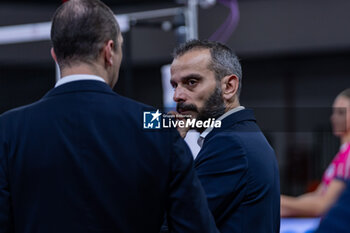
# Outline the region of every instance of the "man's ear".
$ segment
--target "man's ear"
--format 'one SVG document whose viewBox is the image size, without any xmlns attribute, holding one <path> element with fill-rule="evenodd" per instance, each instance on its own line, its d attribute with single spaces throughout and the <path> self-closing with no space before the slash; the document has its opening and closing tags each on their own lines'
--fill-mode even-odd
<svg viewBox="0 0 350 233">
<path fill-rule="evenodd" d="M 103 55 L 105 63 L 108 66 L 112 66 L 114 62 L 113 60 L 113 56 L 115 52 L 115 42 L 114 44 L 113 40 L 109 40 L 104 46 L 103 51 Z"/>
<path fill-rule="evenodd" d="M 221 81 L 222 93 L 224 100 L 229 101 L 235 96 L 238 90 L 239 84 L 239 79 L 236 75 L 232 74 L 233 75 L 230 75 L 223 77 Z"/>
<path fill-rule="evenodd" d="M 51 48 L 51 55 L 54 61 L 58 64 L 56 55 L 53 48 Z"/>
</svg>

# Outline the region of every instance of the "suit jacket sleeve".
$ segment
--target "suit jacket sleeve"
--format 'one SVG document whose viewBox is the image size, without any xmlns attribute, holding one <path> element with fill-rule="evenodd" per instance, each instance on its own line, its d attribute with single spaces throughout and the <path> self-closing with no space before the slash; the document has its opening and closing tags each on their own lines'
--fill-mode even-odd
<svg viewBox="0 0 350 233">
<path fill-rule="evenodd" d="M 244 190 L 247 178 L 246 174 L 248 166 L 244 148 L 243 148 L 239 138 L 229 135 L 221 134 L 210 138 L 204 145 L 197 157 L 195 166 L 199 178 L 207 196 L 209 206 L 217 224 L 221 223 L 219 217 L 224 215 L 223 211 L 229 209 L 235 209 L 242 201 L 244 197 Z"/>
<path fill-rule="evenodd" d="M 177 132 L 172 133 L 173 141 L 171 159 L 172 159 L 169 191 L 170 193 L 167 213 L 167 217 L 169 229 L 170 232 L 179 232 L 183 233 L 188 232 L 199 232 L 203 233 L 210 232 L 218 232 L 213 218 L 208 207 L 206 198 L 203 190 L 193 168 L 193 158 L 189 149 Z"/>
<path fill-rule="evenodd" d="M 8 179 L 7 156 L 7 144 L 5 140 L 4 125 L 1 121 L 1 117 L 0 119 L 0 233 L 8 233 L 12 232 L 11 210 L 10 203 L 10 193 Z"/>
</svg>

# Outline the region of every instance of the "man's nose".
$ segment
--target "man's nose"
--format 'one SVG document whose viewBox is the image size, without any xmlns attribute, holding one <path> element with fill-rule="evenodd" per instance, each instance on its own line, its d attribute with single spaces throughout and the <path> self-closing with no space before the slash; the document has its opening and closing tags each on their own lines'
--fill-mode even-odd
<svg viewBox="0 0 350 233">
<path fill-rule="evenodd" d="M 174 90 L 173 100 L 178 103 L 181 102 L 185 102 L 186 100 L 186 95 L 184 90 L 182 89 L 184 88 L 178 87 Z"/>
</svg>

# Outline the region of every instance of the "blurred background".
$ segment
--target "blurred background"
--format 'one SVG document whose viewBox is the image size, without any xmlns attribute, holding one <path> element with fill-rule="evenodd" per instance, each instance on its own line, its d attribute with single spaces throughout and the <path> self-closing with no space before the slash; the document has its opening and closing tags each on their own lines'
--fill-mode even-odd
<svg viewBox="0 0 350 233">
<path fill-rule="evenodd" d="M 311 190 L 317 186 L 326 167 L 339 149 L 339 142 L 332 134 L 329 119 L 333 100 L 339 92 L 350 86 L 350 1 L 344 0 L 231 0 L 219 0 L 215 1 L 199 1 L 197 20 L 198 26 L 198 38 L 205 39 L 210 38 L 224 42 L 237 53 L 241 60 L 243 71 L 243 85 L 240 104 L 255 109 L 258 122 L 277 154 L 281 176 L 281 193 L 297 195 Z M 39 99 L 55 84 L 55 65 L 50 56 L 50 41 L 45 39 L 35 41 L 11 42 L 3 38 L 11 33 L 8 26 L 37 23 L 49 22 L 54 11 L 63 2 L 60 0 L 1 0 L 0 5 L 0 113 L 16 107 L 30 103 Z M 161 68 L 170 63 L 172 50 L 177 44 L 186 39 L 186 18 L 181 14 L 167 14 L 157 17 L 146 17 L 142 20 L 128 20 L 124 34 L 124 55 L 119 80 L 114 90 L 118 93 L 164 110 L 163 89 Z M 163 0 L 104 0 L 112 9 L 116 15 L 123 15 L 168 9 L 172 12 L 176 9 L 189 6 L 187 1 Z"/>
</svg>

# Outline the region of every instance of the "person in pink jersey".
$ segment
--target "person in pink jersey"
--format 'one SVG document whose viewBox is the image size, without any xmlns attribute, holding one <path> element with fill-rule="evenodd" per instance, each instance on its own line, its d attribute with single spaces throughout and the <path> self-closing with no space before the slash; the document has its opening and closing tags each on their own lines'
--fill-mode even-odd
<svg viewBox="0 0 350 233">
<path fill-rule="evenodd" d="M 348 180 L 350 176 L 350 87 L 339 94 L 334 101 L 333 106 L 333 113 L 331 117 L 331 121 L 334 135 L 340 138 L 341 145 L 339 151 L 334 158 L 324 173 L 321 184 L 318 187 L 314 192 L 307 193 L 297 197 L 293 197 L 284 195 L 281 195 L 281 217 L 316 217 L 324 215 L 339 197 L 346 185 L 346 180 Z"/>
</svg>

